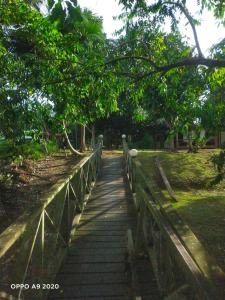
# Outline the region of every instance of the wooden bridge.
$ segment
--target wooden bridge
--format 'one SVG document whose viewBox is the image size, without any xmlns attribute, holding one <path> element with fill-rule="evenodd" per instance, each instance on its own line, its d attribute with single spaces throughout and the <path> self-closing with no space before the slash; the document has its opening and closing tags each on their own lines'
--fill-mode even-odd
<svg viewBox="0 0 225 300">
<path fill-rule="evenodd" d="M 123 173 L 121 156 L 111 156 L 103 159 L 102 173 L 94 189 L 82 216 L 72 241 L 68 256 L 55 281 L 60 284 L 60 289 L 51 293 L 49 299 L 132 299 L 133 291 L 129 267 L 126 236 L 128 229 L 135 227 L 135 212 L 132 203 L 132 196 L 124 179 Z M 149 268 L 145 268 L 150 276 L 138 282 L 140 285 L 144 284 L 145 288 L 141 290 L 143 296 L 148 297 L 142 299 L 159 299 L 159 295 L 154 275 Z"/>
<path fill-rule="evenodd" d="M 44 198 L 41 206 L 37 208 L 35 212 L 27 212 L 22 216 L 0 236 L 0 299 L 12 300 L 17 299 L 33 300 L 38 299 L 122 300 L 131 299 L 139 300 L 150 299 L 164 300 L 187 299 L 200 300 L 225 299 L 224 280 L 224 274 L 209 257 L 191 231 L 176 214 L 171 208 L 169 204 L 163 205 L 158 199 L 158 195 L 154 188 L 154 182 L 146 178 L 139 161 L 132 158 L 126 143 L 123 138 L 124 155 L 105 155 L 101 161 L 102 142 L 89 157 L 85 158 L 74 168 L 70 174 L 55 185 Z"/>
</svg>

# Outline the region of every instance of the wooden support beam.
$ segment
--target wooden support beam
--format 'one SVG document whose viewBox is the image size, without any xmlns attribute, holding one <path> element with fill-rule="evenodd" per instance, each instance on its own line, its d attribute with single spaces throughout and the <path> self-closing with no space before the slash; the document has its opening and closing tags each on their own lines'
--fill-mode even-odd
<svg viewBox="0 0 225 300">
<path fill-rule="evenodd" d="M 169 194 L 172 199 L 172 200 L 176 202 L 177 200 L 174 192 L 164 171 L 162 166 L 158 157 L 156 157 L 155 160 L 156 165 L 158 169 L 164 183 Z"/>
<path fill-rule="evenodd" d="M 131 229 L 128 229 L 127 232 L 127 244 L 128 258 L 131 270 L 132 282 L 132 286 L 134 297 L 133 299 L 136 300 L 141 300 L 142 298 L 140 295 L 140 289 L 138 281 L 137 271 L 136 268 L 136 264 L 135 251 L 133 238 Z"/>
<path fill-rule="evenodd" d="M 184 293 L 189 289 L 190 289 L 190 286 L 187 284 L 185 284 L 183 285 L 174 291 L 169 295 L 163 298 L 163 300 L 189 300 L 185 297 Z"/>
</svg>

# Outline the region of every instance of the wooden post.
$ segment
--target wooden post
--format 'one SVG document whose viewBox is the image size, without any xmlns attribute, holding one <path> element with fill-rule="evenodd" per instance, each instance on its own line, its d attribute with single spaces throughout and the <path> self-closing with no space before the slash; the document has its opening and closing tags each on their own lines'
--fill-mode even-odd
<svg viewBox="0 0 225 300">
<path fill-rule="evenodd" d="M 140 287 L 139 285 L 137 272 L 136 265 L 135 251 L 134 247 L 134 243 L 131 229 L 128 229 L 127 232 L 127 242 L 128 260 L 130 265 L 131 271 L 132 282 L 133 298 L 135 300 L 140 300 L 142 299 L 140 295 Z"/>
<path fill-rule="evenodd" d="M 162 167 L 158 157 L 156 157 L 155 160 L 156 164 L 162 178 L 168 192 L 172 199 L 172 200 L 176 202 L 177 201 L 174 191 L 173 191 L 171 186 Z"/>
<path fill-rule="evenodd" d="M 142 202 L 141 201 L 140 207 L 140 211 L 138 213 L 137 227 L 136 231 L 135 244 L 135 255 L 136 255 L 143 250 L 143 232 L 142 234 L 143 229 L 143 225 L 144 211 L 144 206 L 143 208 L 144 203 Z"/>
<path fill-rule="evenodd" d="M 81 135 L 80 138 L 80 151 L 83 152 L 86 150 L 86 132 L 85 128 L 86 130 L 86 125 L 81 125 L 80 130 Z"/>
</svg>

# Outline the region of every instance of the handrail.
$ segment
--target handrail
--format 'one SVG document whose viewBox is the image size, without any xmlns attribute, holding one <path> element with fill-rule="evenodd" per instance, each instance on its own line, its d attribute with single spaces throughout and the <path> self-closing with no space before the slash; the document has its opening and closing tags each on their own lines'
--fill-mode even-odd
<svg viewBox="0 0 225 300">
<path fill-rule="evenodd" d="M 175 296 L 178 297 L 186 297 L 186 299 L 224 299 L 225 278 L 222 270 L 216 265 L 214 260 L 210 257 L 189 227 L 172 207 L 169 203 L 162 203 L 157 192 L 154 188 L 155 184 L 142 170 L 141 162 L 137 159 L 131 159 L 128 146 L 124 137 L 123 139 L 125 165 L 125 169 L 132 191 L 135 191 L 134 198 L 138 215 L 137 229 L 135 243 L 135 250 L 137 254 L 142 248 L 146 250 L 151 260 L 159 288 L 164 299 L 171 299 Z"/>
<path fill-rule="evenodd" d="M 99 172 L 102 148 L 102 140 L 100 139 L 99 143 L 94 152 L 87 157 L 83 158 L 77 165 L 72 168 L 68 175 L 57 182 L 41 200 L 41 204 L 32 211 L 27 211 L 20 217 L 0 235 L 0 299 L 45 299 L 50 289 L 58 288 L 58 286 L 53 284 L 53 280 L 67 252 L 70 242 L 70 236 L 72 231 L 74 231 L 74 220 L 78 214 L 82 212 Z M 6 295 L 12 298 L 2 298 Z"/>
</svg>

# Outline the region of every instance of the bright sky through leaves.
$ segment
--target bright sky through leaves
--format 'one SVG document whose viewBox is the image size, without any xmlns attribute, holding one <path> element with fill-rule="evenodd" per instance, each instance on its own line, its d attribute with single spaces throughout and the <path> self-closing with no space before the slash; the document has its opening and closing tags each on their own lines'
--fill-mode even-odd
<svg viewBox="0 0 225 300">
<path fill-rule="evenodd" d="M 121 28 L 122 22 L 117 20 L 113 20 L 113 16 L 117 16 L 121 13 L 122 7 L 118 5 L 118 1 L 114 0 L 79 0 L 79 4 L 83 7 L 89 8 L 91 10 L 96 14 L 103 17 L 104 30 L 109 38 L 114 37 L 113 33 L 117 30 Z M 197 26 L 197 30 L 201 47 L 203 52 L 207 54 L 207 50 L 214 44 L 218 42 L 225 37 L 225 28 L 221 26 L 217 27 L 216 20 L 213 18 L 212 13 L 206 11 L 200 18 L 202 22 L 201 26 Z M 182 32 L 190 38 L 191 43 L 194 44 L 192 33 L 189 25 L 185 27 L 186 21 L 181 22 L 181 28 Z M 195 15 L 197 7 L 194 5 L 195 1 L 189 0 L 188 3 L 188 9 Z"/>
</svg>

